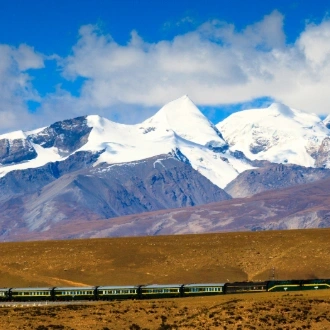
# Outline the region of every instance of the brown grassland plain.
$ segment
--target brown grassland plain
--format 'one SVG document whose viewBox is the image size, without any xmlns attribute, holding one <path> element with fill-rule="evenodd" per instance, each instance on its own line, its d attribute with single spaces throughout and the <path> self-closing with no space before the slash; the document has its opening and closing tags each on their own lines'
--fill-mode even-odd
<svg viewBox="0 0 330 330">
<path fill-rule="evenodd" d="M 257 280 L 268 280 L 274 266 L 276 279 L 285 279 L 330 278 L 330 229 L 255 232 L 245 232 L 178 236 L 165 236 L 58 241 L 20 242 L 0 243 L 0 287 L 45 286 L 112 285 L 161 283 L 191 283 Z M 122 301 L 81 305 L 26 307 L 0 307 L 0 329 L 151 329 L 330 329 L 330 290 L 306 292 L 243 294 L 208 297 L 137 301 Z"/>
</svg>

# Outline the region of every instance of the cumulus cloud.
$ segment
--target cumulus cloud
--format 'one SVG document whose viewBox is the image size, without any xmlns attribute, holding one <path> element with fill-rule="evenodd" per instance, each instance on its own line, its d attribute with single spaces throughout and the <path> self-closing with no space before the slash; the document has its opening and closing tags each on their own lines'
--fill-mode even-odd
<svg viewBox="0 0 330 330">
<path fill-rule="evenodd" d="M 42 68 L 44 64 L 42 55 L 36 53 L 33 48 L 26 45 L 21 45 L 18 47 L 13 47 L 6 45 L 0 44 L 0 131 L 6 131 L 24 126 L 25 123 L 31 121 L 32 117 L 28 110 L 26 103 L 28 101 L 39 101 L 40 99 L 36 90 L 34 90 L 31 81 L 31 76 L 26 71 L 30 69 L 37 69 Z"/>
<path fill-rule="evenodd" d="M 78 96 L 72 94 L 59 85 L 56 92 L 40 100 L 42 105 L 36 114 L 41 122 L 48 124 L 56 120 L 94 113 L 101 114 L 111 119 L 124 122 L 141 121 L 166 103 L 187 93 L 197 105 L 215 107 L 226 104 L 249 102 L 255 98 L 269 97 L 292 107 L 321 114 L 329 114 L 330 54 L 330 21 L 326 19 L 319 24 L 308 24 L 293 43 L 288 43 L 283 29 L 284 16 L 275 10 L 260 21 L 239 30 L 232 24 L 217 20 L 208 21 L 189 32 L 177 36 L 171 40 L 160 40 L 153 43 L 147 42 L 135 31 L 131 31 L 131 36 L 127 44 L 119 44 L 110 35 L 103 32 L 96 25 L 85 25 L 80 28 L 77 43 L 73 45 L 71 54 L 64 58 L 54 57 L 62 71 L 63 78 L 69 81 L 77 79 L 84 80 Z M 43 67 L 43 57 L 35 52 L 33 48 L 23 45 L 17 48 L 1 45 L 0 52 L 0 127 L 10 127 L 18 119 L 28 115 L 25 104 L 26 100 L 38 100 L 39 96 L 32 86 L 29 70 Z"/>
<path fill-rule="evenodd" d="M 120 45 L 109 35 L 102 34 L 95 25 L 81 26 L 78 43 L 73 48 L 72 56 L 65 59 L 63 70 L 66 79 L 86 78 L 81 93 L 80 101 L 89 107 L 97 109 L 113 108 L 116 104 L 139 104 L 145 106 L 161 106 L 167 102 L 187 93 L 197 104 L 214 106 L 224 104 L 243 102 L 265 96 L 271 97 L 290 106 L 322 114 L 329 113 L 328 86 L 330 82 L 330 21 L 324 21 L 318 25 L 307 25 L 305 29 L 293 44 L 287 44 L 283 28 L 284 16 L 276 10 L 258 22 L 238 32 L 234 25 L 215 20 L 203 24 L 193 31 L 177 36 L 172 40 L 164 40 L 154 43 L 147 43 L 134 30 L 127 45 Z"/>
</svg>

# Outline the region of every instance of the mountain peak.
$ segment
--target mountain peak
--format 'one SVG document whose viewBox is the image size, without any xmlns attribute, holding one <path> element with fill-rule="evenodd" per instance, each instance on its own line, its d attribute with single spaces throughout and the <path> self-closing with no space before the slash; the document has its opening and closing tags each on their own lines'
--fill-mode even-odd
<svg viewBox="0 0 330 330">
<path fill-rule="evenodd" d="M 172 115 L 170 114 L 175 114 L 175 116 L 198 116 L 199 118 L 203 118 L 207 119 L 205 117 L 190 98 L 189 99 L 188 95 L 184 95 L 182 96 L 172 101 L 171 101 L 163 106 L 158 112 L 159 113 L 165 113 L 167 117 Z"/>
<path fill-rule="evenodd" d="M 274 111 L 281 114 L 282 115 L 287 117 L 291 117 L 291 118 L 295 116 L 295 115 L 292 109 L 284 104 L 275 102 L 276 103 L 272 103 L 268 108 L 268 110 Z"/>
<path fill-rule="evenodd" d="M 194 103 L 187 95 L 183 95 L 183 96 L 170 102 L 165 105 L 152 117 L 141 124 L 146 127 L 158 127 L 158 129 L 172 130 L 178 136 L 186 140 L 205 146 L 215 146 L 218 148 L 227 145 L 218 129 L 207 119 Z"/>
<path fill-rule="evenodd" d="M 322 142 L 330 133 L 317 115 L 294 109 L 280 103 L 273 103 L 267 108 L 246 110 L 233 114 L 217 125 L 232 148 L 241 151 L 250 159 L 266 160 L 276 163 L 289 163 L 296 164 L 308 167 L 313 167 L 315 163 L 315 157 Z"/>
</svg>

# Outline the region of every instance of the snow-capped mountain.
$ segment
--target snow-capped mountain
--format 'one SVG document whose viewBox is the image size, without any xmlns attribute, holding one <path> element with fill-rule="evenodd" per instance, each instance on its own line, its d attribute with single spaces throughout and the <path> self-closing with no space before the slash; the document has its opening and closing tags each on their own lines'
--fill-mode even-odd
<svg viewBox="0 0 330 330">
<path fill-rule="evenodd" d="M 57 122 L 49 126 L 27 132 L 19 131 L 0 135 L 0 238 L 14 240 L 37 232 L 52 238 L 54 228 L 60 233 L 58 237 L 78 237 L 72 232 L 61 233 L 62 224 L 71 228 L 89 228 L 91 221 L 98 228 L 105 219 L 178 207 L 190 207 L 202 204 L 206 215 L 192 213 L 179 232 L 193 222 L 193 232 L 202 232 L 218 230 L 225 223 L 230 223 L 230 229 L 265 228 L 259 223 L 247 227 L 245 223 L 246 214 L 251 214 L 255 222 L 264 221 L 268 216 L 258 218 L 253 203 L 229 202 L 232 197 L 244 197 L 268 190 L 276 190 L 325 179 L 330 176 L 330 147 L 329 120 L 321 121 L 316 115 L 304 113 L 279 104 L 273 104 L 269 108 L 249 110 L 234 114 L 215 126 L 204 116 L 186 95 L 165 105 L 152 117 L 137 125 L 127 125 L 116 123 L 95 114 Z M 137 221 L 128 225 L 120 218 L 111 222 L 112 229 L 106 231 L 107 235 L 150 234 L 162 233 L 165 226 L 168 233 L 179 233 L 169 227 L 178 211 L 173 210 L 166 226 L 161 221 L 151 225 L 152 231 L 139 226 Z M 210 207 L 204 203 L 221 202 L 229 213 L 216 213 L 217 220 L 204 219 L 214 216 Z M 246 205 L 230 221 L 228 214 L 241 205 Z M 98 235 L 97 229 L 90 229 L 88 236 Z M 297 205 L 297 212 L 306 206 L 305 201 Z M 291 163 L 300 165 L 277 165 L 272 163 Z M 322 211 L 328 213 L 326 203 Z M 149 221 L 153 222 L 155 218 L 152 214 Z M 190 212 L 183 210 L 183 217 Z M 320 168 L 307 168 L 301 166 L 312 166 Z M 216 225 L 220 221 L 220 227 Z"/>
<path fill-rule="evenodd" d="M 216 125 L 229 145 L 231 150 L 240 150 L 250 159 L 266 160 L 276 163 L 290 163 L 309 167 L 313 167 L 317 158 L 319 149 L 323 140 L 330 135 L 330 131 L 317 115 L 303 112 L 295 109 L 290 108 L 282 104 L 274 103 L 267 108 L 247 110 L 235 113 Z"/>
<path fill-rule="evenodd" d="M 49 162 L 62 161 L 77 151 L 85 151 L 98 152 L 103 151 L 95 165 L 106 163 L 110 164 L 123 163 L 149 158 L 157 155 L 171 153 L 177 150 L 185 157 L 192 167 L 219 187 L 223 188 L 241 172 L 253 167 L 245 161 L 237 158 L 227 151 L 228 147 L 220 132 L 198 109 L 188 96 L 184 96 L 169 103 L 162 108 L 152 117 L 140 124 L 134 125 L 127 125 L 116 123 L 95 115 L 77 118 L 56 123 L 48 127 L 29 132 L 12 133 L 0 136 L 0 178 L 11 171 L 40 167 Z M 14 157 L 19 153 L 25 156 L 18 159 Z"/>
</svg>

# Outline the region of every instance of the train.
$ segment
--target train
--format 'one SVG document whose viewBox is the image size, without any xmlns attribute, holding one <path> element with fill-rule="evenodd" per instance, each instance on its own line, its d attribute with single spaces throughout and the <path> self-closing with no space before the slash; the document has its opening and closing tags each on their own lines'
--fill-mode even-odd
<svg viewBox="0 0 330 330">
<path fill-rule="evenodd" d="M 142 299 L 163 298 L 190 297 L 242 293 L 273 292 L 283 292 L 307 290 L 330 289 L 330 279 L 310 279 L 308 280 L 274 280 L 255 282 L 211 283 L 177 284 L 164 284 L 113 286 L 95 286 L 73 287 L 37 287 L 15 288 L 0 288 L 0 302 L 15 301 L 76 301 L 90 300 L 88 301 L 107 300 Z"/>
</svg>

